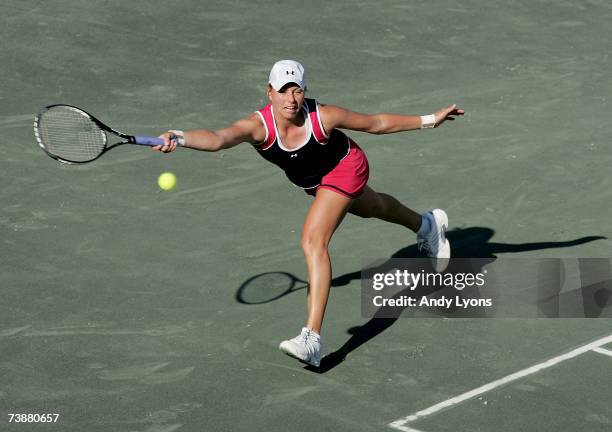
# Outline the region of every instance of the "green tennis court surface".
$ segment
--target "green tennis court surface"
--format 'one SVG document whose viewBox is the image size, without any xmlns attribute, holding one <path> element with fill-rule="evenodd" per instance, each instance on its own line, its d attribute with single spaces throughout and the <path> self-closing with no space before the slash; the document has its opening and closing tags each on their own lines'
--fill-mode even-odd
<svg viewBox="0 0 612 432">
<path fill-rule="evenodd" d="M 254 306 L 238 302 L 236 294 L 248 278 L 267 272 L 286 272 L 302 280 L 307 276 L 299 244 L 302 220 L 311 200 L 247 146 L 212 154 L 179 151 L 166 155 L 124 145 L 86 166 L 59 166 L 35 145 L 32 119 L 39 106 L 61 102 L 83 107 L 117 129 L 146 136 L 171 128 L 220 127 L 263 106 L 268 68 L 279 58 L 294 58 L 306 65 L 310 97 L 363 112 L 386 111 L 425 114 L 453 102 L 466 110 L 466 116 L 435 130 L 380 136 L 351 133 L 368 155 L 372 171 L 370 185 L 421 211 L 440 206 L 448 212 L 458 255 L 488 257 L 610 257 L 612 227 L 611 126 L 606 119 L 612 94 L 609 75 L 612 7 L 607 1 L 419 2 L 392 1 L 276 2 L 204 1 L 54 2 L 8 0 L 0 4 L 1 15 L 0 196 L 0 430 L 183 432 L 192 431 L 392 431 L 392 424 L 422 432 L 511 430 L 566 432 L 578 430 L 605 431 L 612 429 L 611 344 L 596 345 L 612 334 L 610 319 L 477 320 L 420 319 L 370 320 L 361 317 L 359 273 L 363 258 L 408 257 L 415 247 L 413 234 L 381 222 L 347 217 L 331 244 L 335 278 L 323 332 L 324 351 L 331 355 L 317 372 L 279 353 L 278 342 L 299 332 L 305 312 L 304 289 Z M 8 423 L 10 413 L 60 413 L 56 424 Z M 179 185 L 172 192 L 158 192 L 156 178 L 164 170 L 176 173 Z M 512 375 L 575 352 L 581 353 L 530 374 Z M 465 398 L 466 393 L 485 386 L 487 391 Z"/>
</svg>

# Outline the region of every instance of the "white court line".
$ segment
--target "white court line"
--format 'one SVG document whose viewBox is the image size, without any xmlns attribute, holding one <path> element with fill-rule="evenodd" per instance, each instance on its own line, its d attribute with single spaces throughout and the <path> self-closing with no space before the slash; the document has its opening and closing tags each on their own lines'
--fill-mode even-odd
<svg viewBox="0 0 612 432">
<path fill-rule="evenodd" d="M 606 348 L 597 347 L 592 350 L 594 351 L 601 354 L 603 354 L 612 357 L 612 350 L 604 349 Z"/>
<path fill-rule="evenodd" d="M 592 350 L 600 352 L 600 347 L 612 342 L 612 334 L 563 354 L 554 357 L 548 360 L 517 372 L 474 389 L 420 411 L 388 424 L 389 427 L 406 432 L 424 432 L 407 426 L 410 423 L 424 418 L 444 409 L 451 407 L 501 386 L 556 365 L 562 362 L 573 358 Z"/>
</svg>

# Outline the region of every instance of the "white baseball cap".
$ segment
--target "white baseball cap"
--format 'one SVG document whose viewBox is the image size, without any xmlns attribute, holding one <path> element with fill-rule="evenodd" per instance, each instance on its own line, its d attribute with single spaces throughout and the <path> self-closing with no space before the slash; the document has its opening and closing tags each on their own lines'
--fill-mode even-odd
<svg viewBox="0 0 612 432">
<path fill-rule="evenodd" d="M 278 91 L 284 86 L 289 83 L 296 83 L 301 89 L 306 89 L 306 85 L 304 68 L 300 63 L 293 60 L 280 60 L 274 64 L 270 72 L 269 78 L 269 82 L 276 91 Z"/>
</svg>

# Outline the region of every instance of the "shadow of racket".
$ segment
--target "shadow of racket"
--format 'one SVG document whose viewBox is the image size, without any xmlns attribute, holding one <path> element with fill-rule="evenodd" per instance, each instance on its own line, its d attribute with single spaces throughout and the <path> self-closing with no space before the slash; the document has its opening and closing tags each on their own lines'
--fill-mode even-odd
<svg viewBox="0 0 612 432">
<path fill-rule="evenodd" d="M 294 292 L 307 288 L 308 284 L 306 281 L 302 280 L 287 272 L 266 272 L 252 277 L 245 281 L 239 288 L 236 293 L 235 297 L 238 302 L 251 305 L 269 303 Z"/>
</svg>

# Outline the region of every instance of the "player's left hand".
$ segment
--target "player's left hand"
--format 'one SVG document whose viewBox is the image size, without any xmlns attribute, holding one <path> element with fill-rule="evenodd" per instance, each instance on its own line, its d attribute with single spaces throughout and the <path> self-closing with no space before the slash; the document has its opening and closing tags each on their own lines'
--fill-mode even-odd
<svg viewBox="0 0 612 432">
<path fill-rule="evenodd" d="M 448 120 L 453 121 L 455 116 L 465 115 L 465 110 L 458 108 L 456 104 L 447 107 L 439 110 L 435 112 L 436 126 L 434 127 L 439 127 L 444 121 Z"/>
</svg>

